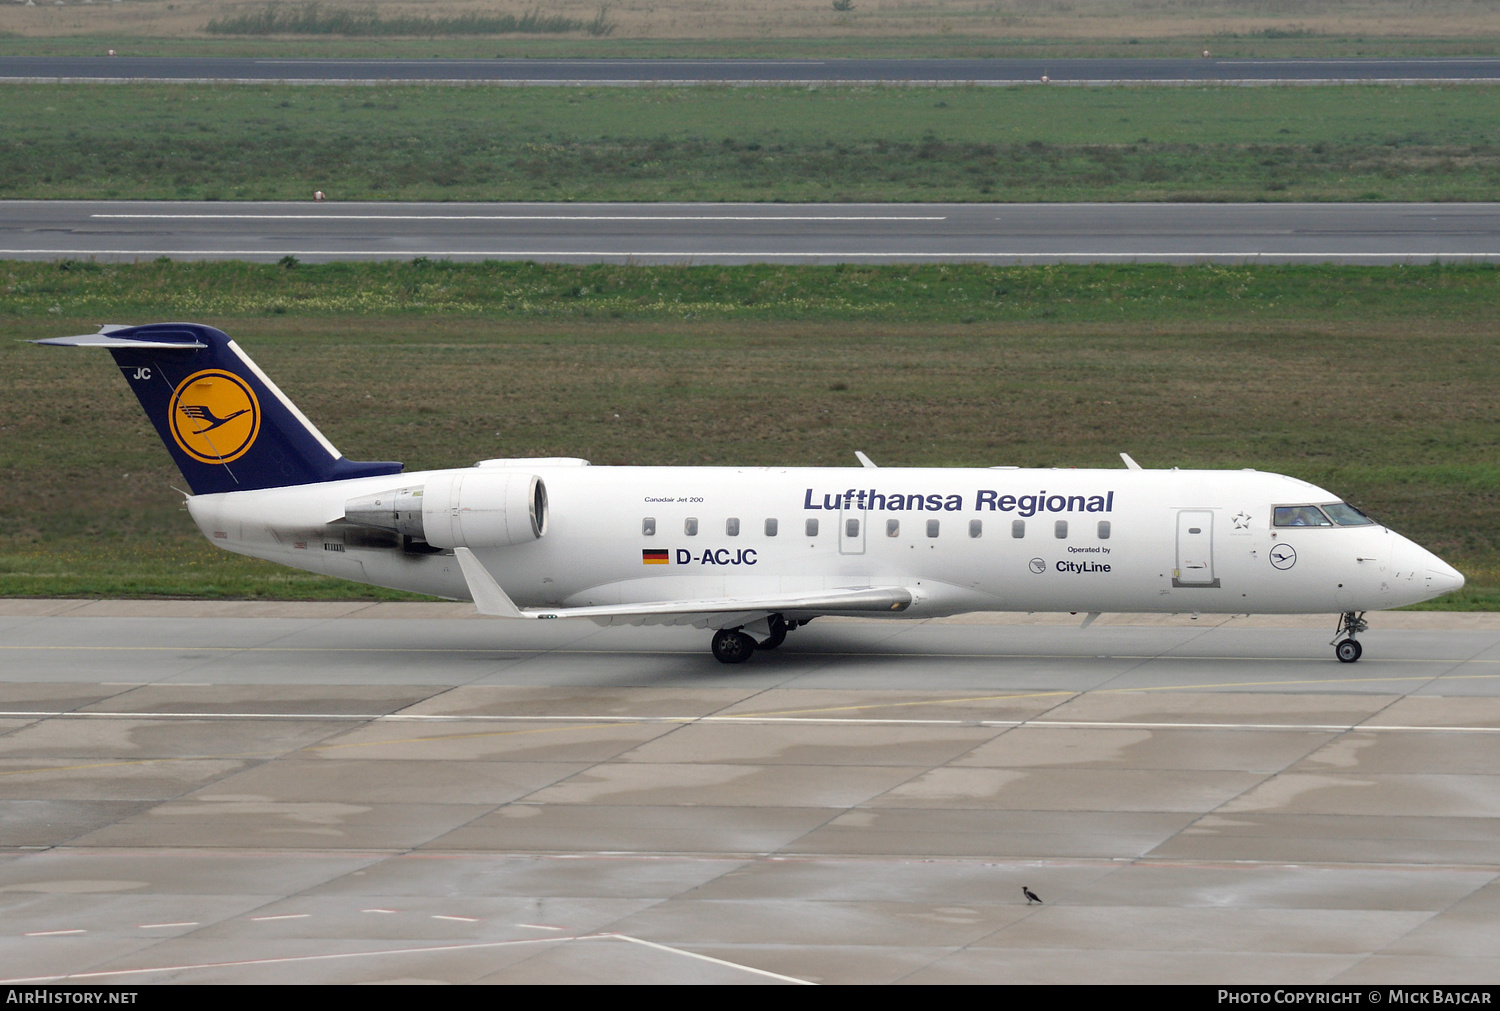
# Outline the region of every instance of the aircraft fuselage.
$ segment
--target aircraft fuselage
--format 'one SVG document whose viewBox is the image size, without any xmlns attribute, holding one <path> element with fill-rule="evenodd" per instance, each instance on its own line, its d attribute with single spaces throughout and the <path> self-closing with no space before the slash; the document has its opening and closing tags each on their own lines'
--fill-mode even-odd
<svg viewBox="0 0 1500 1011">
<path fill-rule="evenodd" d="M 763 596 L 871 586 L 906 586 L 914 600 L 898 617 L 921 617 L 973 611 L 1054 611 L 1336 613 L 1397 607 L 1461 587 L 1463 577 L 1422 547 L 1381 525 L 1274 526 L 1275 507 L 1337 503 L 1338 496 L 1294 478 L 1254 471 L 1016 469 L 516 467 L 545 481 L 548 516 L 545 534 L 524 543 L 472 549 L 503 589 L 522 607 L 582 607 L 639 602 Z M 349 499 L 474 472 L 468 469 L 406 474 L 192 497 L 188 509 L 206 536 L 222 548 L 329 575 L 455 599 L 469 599 L 470 590 L 450 551 L 410 551 L 410 545 L 343 520 Z"/>
</svg>

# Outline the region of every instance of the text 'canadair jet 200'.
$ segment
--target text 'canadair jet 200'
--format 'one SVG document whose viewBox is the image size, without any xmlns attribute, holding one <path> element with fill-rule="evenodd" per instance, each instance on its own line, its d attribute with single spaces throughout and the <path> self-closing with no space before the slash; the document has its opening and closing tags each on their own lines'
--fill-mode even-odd
<svg viewBox="0 0 1500 1011">
<path fill-rule="evenodd" d="M 224 332 L 197 324 L 152 324 L 35 343 L 109 349 L 192 489 L 186 507 L 206 537 L 225 549 L 336 577 L 472 602 L 482 614 L 514 619 L 589 618 L 601 624 L 686 624 L 713 631 L 712 652 L 728 664 L 781 644 L 788 632 L 822 615 L 917 618 L 976 611 L 1054 611 L 1107 612 L 1336 613 L 1335 653 L 1342 662 L 1358 660 L 1364 611 L 1413 604 L 1462 587 L 1463 577 L 1436 556 L 1313 485 L 1285 476 L 1249 471 L 1144 471 L 1127 458 L 1125 470 L 920 469 L 864 468 L 677 468 L 593 467 L 578 459 L 496 459 L 466 469 L 403 473 L 402 463 L 348 461 Z"/>
</svg>

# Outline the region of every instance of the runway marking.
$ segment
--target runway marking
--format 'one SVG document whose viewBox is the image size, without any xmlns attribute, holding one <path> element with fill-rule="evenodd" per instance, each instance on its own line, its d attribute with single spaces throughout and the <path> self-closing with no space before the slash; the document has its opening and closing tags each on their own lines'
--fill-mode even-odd
<svg viewBox="0 0 1500 1011">
<path fill-rule="evenodd" d="M 0 645 L 0 651 L 89 651 L 201 653 L 368 653 L 379 654 L 531 656 L 553 655 L 582 656 L 624 655 L 635 656 L 702 656 L 701 649 L 655 650 L 532 648 L 377 647 L 222 646 L 149 646 L 25 645 Z M 1328 663 L 1328 656 L 1292 656 L 1204 655 L 1171 653 L 1153 654 L 1032 654 L 993 652 L 972 652 L 781 649 L 780 655 L 811 657 L 984 659 L 989 660 L 1053 660 L 1064 662 L 1088 660 L 1289 663 L 1305 662 Z M 1424 657 L 1365 657 L 1359 662 L 1372 665 L 1407 664 L 1500 664 L 1500 658 Z M 209 687 L 213 684 L 161 681 L 142 684 L 164 687 Z"/>
<path fill-rule="evenodd" d="M 194 926 L 201 925 L 196 921 L 181 921 L 183 922 L 164 923 L 146 924 L 138 925 L 136 929 L 155 929 L 172 928 Z"/>
<path fill-rule="evenodd" d="M 832 722 L 998 725 L 996 721 L 947 720 L 835 719 L 821 721 L 798 718 L 810 714 L 918 707 L 1081 695 L 1090 693 L 1113 694 L 1263 687 L 1480 680 L 1500 680 L 1500 674 L 1391 676 L 1195 683 L 1078 690 L 1068 689 L 869 703 L 701 716 L 528 715 L 387 713 L 189 712 L 40 710 L 0 711 L 0 719 L 130 719 L 169 720 L 284 720 L 375 723 L 380 722 L 447 723 L 470 722 L 570 722 L 576 726 L 502 733 L 532 733 L 547 730 L 596 729 L 600 726 L 642 723 L 749 722 L 782 723 Z M 409 740 L 456 740 L 478 735 L 441 735 Z M 1497 663 L 1483 660 L 1454 661 L 1424 660 L 1386 662 Z M 356 746 L 352 745 L 328 745 L 308 749 L 316 750 Z M 1477 727 L 1464 729 L 1486 731 L 1496 728 Z M 1393 726 L 1388 729 L 1429 729 Z M 211 756 L 225 758 L 247 756 Z"/>
<path fill-rule="evenodd" d="M 1491 65 L 1497 62 L 1493 59 L 1466 57 L 1361 58 L 1345 58 L 1315 59 L 1316 63 L 1326 65 L 1372 66 L 1379 65 L 1396 65 L 1420 63 L 1442 65 L 1469 64 Z M 1212 61 L 1211 66 L 1242 66 L 1308 65 L 1309 60 L 1293 59 L 1238 60 L 1221 59 Z"/>
<path fill-rule="evenodd" d="M 797 260 L 922 260 L 975 261 L 981 260 L 1028 261 L 1074 260 L 1100 264 L 1106 261 L 1144 261 L 1148 263 L 1175 260 L 1208 261 L 1304 260 L 1323 261 L 1381 261 L 1385 263 L 1427 263 L 1434 260 L 1500 260 L 1500 252 L 1364 252 L 1352 250 L 1333 252 L 1288 252 L 1263 249 L 1247 252 L 1140 251 L 1128 252 L 998 252 L 976 251 L 948 252 L 894 252 L 827 251 L 823 252 L 751 251 L 636 251 L 577 249 L 388 249 L 379 252 L 366 249 L 303 249 L 295 245 L 264 249 L 0 249 L 2 257 L 179 257 L 190 258 L 227 257 L 275 257 L 286 254 L 356 260 L 404 260 L 411 257 L 440 257 L 449 260 L 544 260 L 561 257 L 574 257 L 586 260 L 652 261 L 737 260 L 764 261 Z"/>
<path fill-rule="evenodd" d="M 1293 685 L 1367 683 L 1419 681 L 1497 679 L 1500 675 L 1414 675 L 1410 677 L 1390 677 L 1315 679 L 1144 686 L 1135 687 L 1090 689 L 1083 692 L 1045 692 L 884 703 L 872 703 L 848 706 L 774 711 L 716 717 L 710 719 L 760 718 L 808 713 L 934 705 L 1044 697 L 1059 694 L 1081 695 L 1089 692 L 1103 694 L 1122 694 L 1159 691 L 1192 691 L 1196 690 Z M 1469 662 L 1495 662 L 1499 661 L 1447 661 L 1459 665 Z M 1138 657 L 1122 657 L 1121 659 L 1147 659 Z"/>
<path fill-rule="evenodd" d="M 310 918 L 311 914 L 303 913 L 305 914 L 287 914 L 258 916 L 250 917 L 249 919 L 256 922 L 287 920 L 305 918 Z"/>
<path fill-rule="evenodd" d="M 441 66 L 479 66 L 483 67 L 508 66 L 540 67 L 549 66 L 620 66 L 621 60 L 571 60 L 489 59 L 418 59 L 410 60 L 350 59 L 319 59 L 315 60 L 297 59 L 257 59 L 253 61 L 256 65 L 290 65 L 315 67 L 329 65 L 391 66 L 398 67 L 414 65 Z M 774 59 L 752 60 L 733 60 L 732 66 L 824 66 L 828 61 Z M 661 62 L 668 66 L 723 66 L 725 61 L 716 59 L 669 59 Z M 1482 59 L 1461 58 L 1450 58 L 1447 62 L 1480 63 L 1489 62 Z M 1441 59 L 1428 58 L 1427 60 L 1387 60 L 1378 62 L 1445 62 Z"/>
<path fill-rule="evenodd" d="M 514 925 L 521 928 L 536 929 L 550 931 L 561 931 L 566 929 L 560 926 L 539 924 L 523 923 L 519 923 Z"/>
<path fill-rule="evenodd" d="M 858 704 L 854 705 L 771 711 L 740 714 L 728 714 L 704 719 L 723 720 L 750 720 L 792 716 L 809 713 L 851 711 L 874 709 L 1000 701 L 1029 698 L 1038 698 L 1081 694 L 1070 689 L 1044 692 L 1018 693 L 948 699 L 917 700 L 901 702 Z"/>
<path fill-rule="evenodd" d="M 319 962 L 402 955 L 485 950 L 532 945 L 560 944 L 575 941 L 613 940 L 627 942 L 761 976 L 801 985 L 817 985 L 811 981 L 781 974 L 618 933 L 595 934 L 389 949 L 189 964 L 61 974 L 5 979 L 0 979 L 0 984 L 11 985 L 66 980 L 106 979 L 130 976 L 194 971 L 199 970 Z"/>
<path fill-rule="evenodd" d="M 364 913 L 383 914 L 396 914 L 396 910 L 380 908 L 367 908 L 360 911 Z"/>
<path fill-rule="evenodd" d="M 434 914 L 430 917 L 434 919 L 453 921 L 472 923 L 480 922 L 478 918 L 474 918 L 461 916 L 440 914 Z"/>
<path fill-rule="evenodd" d="M 725 221 L 745 222 L 766 221 L 836 221 L 881 222 L 946 221 L 947 216 L 925 215 L 765 215 L 595 215 L 573 214 L 493 215 L 347 214 L 245 214 L 145 213 L 94 213 L 89 216 L 95 219 L 235 220 L 284 220 L 353 221 L 414 220 L 455 221 Z"/>
<path fill-rule="evenodd" d="M 82 934 L 88 932 L 83 929 L 65 929 L 59 930 L 29 932 L 23 935 L 29 937 L 62 936 Z"/>
<path fill-rule="evenodd" d="M 1259 731 L 1344 732 L 1500 733 L 1500 727 L 1354 723 L 1332 724 L 1064 720 L 1043 718 L 1008 720 L 832 718 L 818 719 L 806 714 L 1068 696 L 1078 697 L 1090 693 L 1126 694 L 1153 691 L 1187 691 L 1243 687 L 1495 679 L 1500 675 L 1440 675 L 1372 678 L 1304 679 L 1288 681 L 1228 682 L 1077 691 L 1065 690 L 873 703 L 757 713 L 697 716 L 588 716 L 392 714 L 204 713 L 97 713 L 70 711 L 0 712 L 0 718 L 123 718 L 161 720 L 206 719 L 272 719 L 374 723 L 389 722 L 453 722 L 566 723 L 571 725 L 318 745 L 297 749 L 313 752 L 416 743 L 429 743 L 609 728 L 631 725 L 717 723 L 810 725 L 929 726 L 970 726 L 992 728 L 1046 727 L 1080 729 L 1189 729 Z M 179 762 L 226 761 L 265 756 L 257 753 L 138 759 L 0 771 L 2 777 Z"/>
<path fill-rule="evenodd" d="M 1080 729 L 1198 729 L 1252 731 L 1299 731 L 1340 733 L 1353 731 L 1500 734 L 1500 726 L 1433 726 L 1351 723 L 1325 724 L 1218 722 L 1056 720 L 1052 719 L 974 720 L 766 719 L 744 719 L 728 717 L 643 717 L 623 718 L 608 722 L 601 720 L 592 726 L 576 726 L 515 731 L 495 731 L 458 735 L 440 735 L 312 747 L 303 750 L 318 751 L 415 743 L 427 743 L 574 730 L 603 729 L 607 726 L 623 726 L 661 724 L 688 725 L 700 723 L 749 723 L 755 725 L 808 725 L 917 726 L 974 727 L 994 729 L 1037 727 Z M 182 758 L 157 761 L 189 761 L 194 759 Z"/>
<path fill-rule="evenodd" d="M 1198 77 L 1164 78 L 1057 78 L 1044 83 L 1038 77 L 1016 78 L 652 78 L 391 78 L 207 77 L 148 77 L 73 75 L 0 76 L 0 84 L 79 84 L 130 85 L 134 84 L 247 86 L 424 87 L 682 88 L 699 87 L 825 88 L 834 89 L 870 88 L 1053 87 L 1279 87 L 1451 85 L 1466 86 L 1500 84 L 1500 77 L 1470 77 L 1228 78 Z"/>
<path fill-rule="evenodd" d="M 670 946 L 622 934 L 605 935 L 632 943 L 676 954 L 711 963 L 746 971 L 758 975 L 802 985 L 817 985 L 808 980 L 776 973 Z"/>
<path fill-rule="evenodd" d="M 20 248 L 0 249 L 0 256 L 80 256 L 271 257 L 288 254 L 346 259 L 398 259 L 414 257 L 513 259 L 572 257 L 592 259 L 664 259 L 674 261 L 744 259 L 761 261 L 826 259 L 859 260 L 998 260 L 1157 261 L 1175 259 L 1202 261 L 1253 261 L 1262 259 L 1336 261 L 1346 259 L 1390 261 L 1471 260 L 1500 260 L 1500 252 L 1444 251 L 1366 252 L 1356 250 L 1305 252 L 1266 250 L 1213 252 L 1160 250 L 1108 252 L 1096 251 L 1021 252 L 971 250 L 959 251 L 835 251 L 801 252 L 778 250 L 711 251 L 527 249 L 459 250 L 421 249 L 416 250 L 306 249 L 293 245 L 255 249 L 57 249 Z"/>
</svg>

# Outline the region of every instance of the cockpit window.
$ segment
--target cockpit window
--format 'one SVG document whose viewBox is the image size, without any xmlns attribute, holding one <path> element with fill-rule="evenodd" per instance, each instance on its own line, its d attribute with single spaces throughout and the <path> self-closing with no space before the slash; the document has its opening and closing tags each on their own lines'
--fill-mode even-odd
<svg viewBox="0 0 1500 1011">
<path fill-rule="evenodd" d="M 1338 526 L 1352 526 L 1373 525 L 1374 521 L 1357 509 L 1343 502 L 1323 505 L 1322 509 Z"/>
<path fill-rule="evenodd" d="M 1274 508 L 1274 527 L 1326 527 L 1334 525 L 1316 505 L 1294 505 L 1292 506 L 1278 506 Z"/>
</svg>

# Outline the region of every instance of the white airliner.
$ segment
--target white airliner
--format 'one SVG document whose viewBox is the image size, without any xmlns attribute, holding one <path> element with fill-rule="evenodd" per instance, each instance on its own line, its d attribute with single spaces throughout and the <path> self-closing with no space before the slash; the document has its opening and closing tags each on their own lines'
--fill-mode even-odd
<svg viewBox="0 0 1500 1011">
<path fill-rule="evenodd" d="M 568 458 L 483 460 L 472 468 L 404 473 L 401 463 L 349 462 L 225 333 L 198 324 L 157 324 L 35 342 L 109 349 L 192 489 L 186 507 L 204 535 L 221 548 L 332 576 L 475 603 L 480 613 L 513 619 L 589 618 L 601 624 L 685 624 L 712 631 L 713 656 L 731 664 L 781 644 L 788 632 L 822 615 L 921 618 L 977 611 L 1066 611 L 1086 613 L 1085 625 L 1101 612 L 1325 613 L 1339 615 L 1333 643 L 1339 661 L 1357 661 L 1365 611 L 1416 603 L 1462 587 L 1464 577 L 1433 554 L 1317 487 L 1292 477 L 1253 471 L 1144 470 L 1123 454 L 1125 470 L 877 468 L 860 453 L 861 468 L 733 468 L 596 467 Z"/>
</svg>

